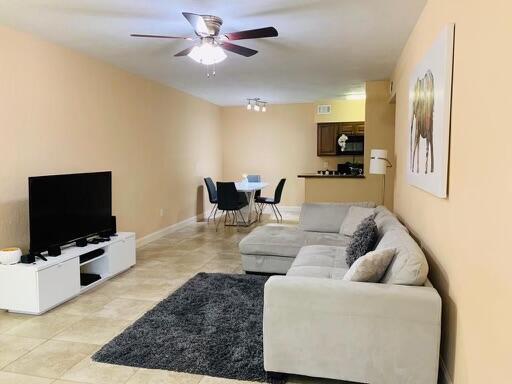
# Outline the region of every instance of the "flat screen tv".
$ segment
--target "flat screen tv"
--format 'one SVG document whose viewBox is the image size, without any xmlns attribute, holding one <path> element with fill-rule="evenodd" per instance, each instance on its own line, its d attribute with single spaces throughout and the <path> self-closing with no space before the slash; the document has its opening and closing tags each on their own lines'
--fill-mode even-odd
<svg viewBox="0 0 512 384">
<path fill-rule="evenodd" d="M 29 177 L 29 209 L 30 231 L 30 252 L 37 253 L 47 250 L 51 251 L 56 249 L 60 251 L 59 247 L 112 229 L 112 176 L 111 172 L 90 173 Z"/>
</svg>

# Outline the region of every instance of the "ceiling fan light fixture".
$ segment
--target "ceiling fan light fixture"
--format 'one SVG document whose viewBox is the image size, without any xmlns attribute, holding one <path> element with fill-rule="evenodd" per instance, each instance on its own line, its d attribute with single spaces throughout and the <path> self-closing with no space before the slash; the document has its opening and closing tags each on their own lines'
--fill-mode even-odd
<svg viewBox="0 0 512 384">
<path fill-rule="evenodd" d="M 235 44 L 228 41 L 235 40 L 258 39 L 278 36 L 278 31 L 273 27 L 268 27 L 246 30 L 224 34 L 220 34 L 221 27 L 223 22 L 219 16 L 203 14 L 203 15 L 187 12 L 181 13 L 195 31 L 195 37 L 176 36 L 157 34 L 131 34 L 132 37 L 136 37 L 166 39 L 179 39 L 193 41 L 200 39 L 200 44 L 182 50 L 174 55 L 176 57 L 188 56 L 195 61 L 206 66 L 206 73 L 208 78 L 211 75 L 215 76 L 215 64 L 219 63 L 227 58 L 226 51 L 246 57 L 250 57 L 258 53 L 259 51 Z M 213 65 L 213 71 L 210 72 L 209 65 Z"/>
<path fill-rule="evenodd" d="M 214 43 L 206 41 L 202 41 L 201 45 L 193 47 L 188 56 L 192 59 L 198 63 L 205 65 L 211 65 L 219 63 L 226 59 L 227 56 L 223 49 L 218 45 Z"/>
</svg>

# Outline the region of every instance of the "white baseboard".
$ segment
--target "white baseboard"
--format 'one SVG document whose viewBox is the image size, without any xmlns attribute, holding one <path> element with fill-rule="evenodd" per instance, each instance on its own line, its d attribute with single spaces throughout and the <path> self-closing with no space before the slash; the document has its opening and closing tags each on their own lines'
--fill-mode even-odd
<svg viewBox="0 0 512 384">
<path fill-rule="evenodd" d="M 199 217 L 200 219 L 204 215 L 198 215 L 189 218 L 180 222 L 176 223 L 164 228 L 158 230 L 136 240 L 136 247 L 139 248 L 151 242 L 159 239 L 171 233 L 181 229 L 193 223 L 197 222 Z M 280 211 L 284 214 L 296 214 L 300 213 L 301 207 L 299 206 L 283 206 L 279 206 Z M 273 213 L 270 207 L 266 207 L 265 213 Z"/>
<path fill-rule="evenodd" d="M 443 359 L 441 357 L 440 359 L 440 368 L 441 376 L 438 381 L 439 383 L 440 384 L 453 384 L 453 382 L 451 378 L 445 363 Z"/>
<path fill-rule="evenodd" d="M 199 214 L 198 216 L 194 216 L 180 222 L 176 223 L 164 228 L 158 230 L 143 237 L 136 239 L 136 247 L 139 248 L 151 242 L 159 239 L 171 233 L 181 229 L 191 224 L 197 222 Z"/>
</svg>

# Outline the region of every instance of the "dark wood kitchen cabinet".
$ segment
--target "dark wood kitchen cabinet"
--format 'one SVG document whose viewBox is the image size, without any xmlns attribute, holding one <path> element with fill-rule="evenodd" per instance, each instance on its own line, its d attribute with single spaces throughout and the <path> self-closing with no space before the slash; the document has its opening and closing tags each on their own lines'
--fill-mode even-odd
<svg viewBox="0 0 512 384">
<path fill-rule="evenodd" d="M 337 151 L 337 140 L 340 134 L 344 134 L 348 136 L 364 136 L 365 124 L 364 120 L 359 122 L 340 122 L 318 123 L 317 128 L 317 156 L 333 156 L 340 155 Z"/>
<path fill-rule="evenodd" d="M 349 123 L 345 122 L 343 123 L 338 123 L 339 127 L 338 128 L 338 133 L 340 134 L 351 135 L 355 132 L 354 131 L 353 123 Z"/>
<path fill-rule="evenodd" d="M 365 122 L 344 122 L 340 123 L 336 123 L 339 124 L 338 130 L 338 134 L 342 134 L 343 133 L 347 135 L 364 135 L 365 127 Z"/>
<path fill-rule="evenodd" d="M 317 130 L 317 156 L 329 156 L 336 155 L 336 147 L 337 133 L 338 123 L 319 123 Z"/>
</svg>

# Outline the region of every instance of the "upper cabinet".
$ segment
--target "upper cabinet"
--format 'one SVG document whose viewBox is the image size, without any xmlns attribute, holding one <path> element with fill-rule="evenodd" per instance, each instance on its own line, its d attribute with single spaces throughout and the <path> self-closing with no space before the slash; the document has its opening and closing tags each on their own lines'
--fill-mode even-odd
<svg viewBox="0 0 512 384">
<path fill-rule="evenodd" d="M 364 135 L 365 129 L 365 123 L 364 121 L 360 121 L 358 122 L 351 122 L 333 123 L 335 124 L 339 124 L 338 133 L 341 134 L 343 133 L 347 135 Z"/>
<path fill-rule="evenodd" d="M 349 136 L 364 136 L 365 122 L 360 121 L 358 122 L 340 122 L 318 123 L 317 128 L 317 156 L 334 156 L 339 155 L 337 148 L 338 144 L 337 143 L 338 137 L 342 134 Z"/>
<path fill-rule="evenodd" d="M 338 123 L 319 123 L 317 130 L 317 156 L 323 156 L 336 155 L 337 124 Z"/>
</svg>

